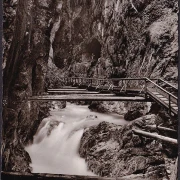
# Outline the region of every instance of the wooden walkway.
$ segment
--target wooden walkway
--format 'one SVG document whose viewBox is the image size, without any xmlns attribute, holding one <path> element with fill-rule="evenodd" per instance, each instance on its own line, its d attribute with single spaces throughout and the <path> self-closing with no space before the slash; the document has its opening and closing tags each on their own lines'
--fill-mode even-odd
<svg viewBox="0 0 180 180">
<path fill-rule="evenodd" d="M 160 86 L 154 82 L 147 78 L 146 77 L 147 81 L 151 83 L 150 87 L 147 87 L 147 95 L 148 95 L 155 101 L 160 104 L 167 109 L 168 109 L 170 115 L 172 112 L 173 114 L 178 115 L 178 97 L 177 97 Z M 177 88 L 174 88 L 176 87 L 170 85 L 173 89 L 177 90 Z M 151 86 L 152 84 L 153 86 L 153 87 Z"/>
<path fill-rule="evenodd" d="M 38 96 L 34 96 L 29 98 L 30 101 L 134 101 L 143 102 L 148 101 L 143 97 L 125 97 L 117 96 L 106 94 L 107 95 L 102 94 L 92 95 L 81 95 L 73 94 L 75 95 L 70 94 L 72 95 L 54 95 Z"/>
<path fill-rule="evenodd" d="M 58 89 L 48 89 L 46 96 L 34 96 L 29 98 L 28 100 L 33 101 L 137 101 L 141 102 L 148 101 L 155 101 L 164 107 L 168 110 L 170 114 L 177 115 L 178 113 L 178 100 L 177 96 L 178 88 L 165 81 L 161 79 L 137 78 L 116 78 L 108 79 L 94 78 L 72 77 L 65 77 L 61 79 L 63 80 L 64 86 Z M 171 89 L 175 94 L 169 91 L 166 89 Z"/>
<path fill-rule="evenodd" d="M 108 177 L 92 176 L 74 175 L 53 174 L 37 173 L 13 172 L 2 172 L 1 175 L 1 179 L 4 180 L 131 180 L 136 179 L 141 180 L 148 179 L 149 176 L 151 176 L 151 179 L 157 179 L 157 175 L 155 174 L 147 174 L 149 173 L 142 175 L 144 174 L 134 174 L 122 177 Z M 161 176 L 160 174 L 159 177 Z"/>
</svg>

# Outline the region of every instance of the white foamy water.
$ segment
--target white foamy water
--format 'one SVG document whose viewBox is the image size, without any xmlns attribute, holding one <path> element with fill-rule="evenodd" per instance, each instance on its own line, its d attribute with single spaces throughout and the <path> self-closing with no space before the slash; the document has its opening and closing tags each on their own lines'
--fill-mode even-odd
<svg viewBox="0 0 180 180">
<path fill-rule="evenodd" d="M 94 112 L 90 111 L 87 106 L 78 105 L 67 103 L 67 107 L 64 109 L 51 111 L 51 116 L 43 120 L 38 129 L 38 131 L 34 138 L 33 144 L 26 147 L 26 151 L 28 152 L 30 156 L 32 161 L 31 166 L 33 169 L 33 173 L 45 173 L 62 174 L 85 175 L 94 175 L 92 172 L 88 171 L 86 163 L 84 159 L 79 156 L 78 150 L 80 145 L 80 141 L 83 134 L 84 129 L 93 125 L 96 125 L 103 121 L 106 121 L 122 125 L 127 123 L 121 116 L 113 114 L 106 114 Z M 58 121 L 60 123 L 54 127 L 49 136 L 47 135 L 53 123 Z M 98 117 L 96 118 L 91 118 L 91 115 Z M 89 119 L 85 117 L 90 116 Z"/>
</svg>

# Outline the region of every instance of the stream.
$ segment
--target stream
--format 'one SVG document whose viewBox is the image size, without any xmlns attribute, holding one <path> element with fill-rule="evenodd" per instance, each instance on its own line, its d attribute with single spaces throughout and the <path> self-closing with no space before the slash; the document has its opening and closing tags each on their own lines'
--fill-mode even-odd
<svg viewBox="0 0 180 180">
<path fill-rule="evenodd" d="M 109 114 L 94 112 L 89 109 L 87 105 L 78 105 L 67 103 L 66 108 L 62 109 L 52 109 L 48 118 L 43 119 L 34 138 L 33 143 L 25 148 L 29 154 L 31 158 L 32 162 L 30 165 L 33 173 L 43 173 L 60 174 L 83 175 L 96 175 L 87 170 L 87 165 L 84 159 L 79 156 L 78 150 L 80 145 L 80 141 L 83 134 L 84 129 L 94 125 L 96 125 L 103 121 L 114 123 L 119 125 L 123 125 L 127 123 L 123 118 L 123 116 L 111 113 Z"/>
</svg>

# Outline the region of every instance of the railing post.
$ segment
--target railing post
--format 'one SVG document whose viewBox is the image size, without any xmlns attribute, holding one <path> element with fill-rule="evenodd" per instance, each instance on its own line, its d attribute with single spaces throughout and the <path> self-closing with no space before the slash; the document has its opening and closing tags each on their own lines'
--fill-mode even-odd
<svg viewBox="0 0 180 180">
<path fill-rule="evenodd" d="M 145 99 L 147 99 L 147 79 L 145 77 Z"/>
<path fill-rule="evenodd" d="M 159 86 L 160 84 L 160 80 L 158 78 L 157 83 Z"/>
<path fill-rule="evenodd" d="M 171 97 L 169 93 L 169 115 L 171 115 Z"/>
</svg>

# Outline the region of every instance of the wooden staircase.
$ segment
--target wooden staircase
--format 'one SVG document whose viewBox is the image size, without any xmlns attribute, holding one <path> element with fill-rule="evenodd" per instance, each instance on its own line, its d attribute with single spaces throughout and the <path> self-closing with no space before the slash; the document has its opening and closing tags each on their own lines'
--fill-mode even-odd
<svg viewBox="0 0 180 180">
<path fill-rule="evenodd" d="M 169 109 L 169 111 L 173 112 L 173 113 L 177 114 L 178 111 L 178 107 L 177 103 L 173 102 L 170 102 L 170 110 L 169 107 L 169 102 L 168 98 L 159 93 L 160 92 L 153 91 L 153 89 L 149 88 L 147 88 L 147 91 L 150 96 L 157 102 L 160 103 L 164 106 Z"/>
<path fill-rule="evenodd" d="M 154 100 L 158 103 L 162 105 L 163 106 L 168 109 L 169 113 L 170 114 L 174 113 L 172 114 L 178 115 L 178 98 L 170 92 L 169 92 L 160 86 L 156 83 L 147 78 L 146 79 L 148 84 L 148 82 L 151 84 L 147 85 L 147 90 L 146 88 L 147 95 L 148 95 Z M 171 87 L 175 88 L 174 86 Z M 153 88 L 152 86 L 153 84 Z"/>
</svg>

